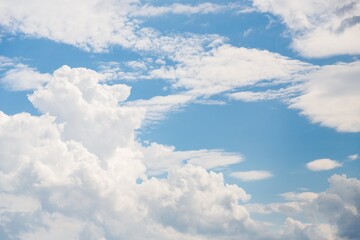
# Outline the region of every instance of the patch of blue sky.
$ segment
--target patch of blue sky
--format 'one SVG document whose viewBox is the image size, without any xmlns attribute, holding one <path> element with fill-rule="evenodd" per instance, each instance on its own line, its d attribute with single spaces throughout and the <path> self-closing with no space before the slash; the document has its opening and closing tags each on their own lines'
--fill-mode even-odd
<svg viewBox="0 0 360 240">
<path fill-rule="evenodd" d="M 163 80 L 139 80 L 141 81 L 136 81 L 126 82 L 126 84 L 132 87 L 130 97 L 129 95 L 128 101 L 132 101 L 140 99 L 150 99 L 151 97 L 160 96 L 165 96 L 171 94 L 171 90 L 168 86 L 167 82 Z"/>
<path fill-rule="evenodd" d="M 32 114 L 33 115 L 40 115 L 39 113 L 32 105 L 29 101 L 27 97 L 28 92 L 23 91 L 21 92 L 11 92 L 1 87 L 0 90 L 0 111 L 1 111 L 8 115 L 11 115 L 23 112 L 27 112 Z"/>
<path fill-rule="evenodd" d="M 315 192 L 323 190 L 328 186 L 327 178 L 335 173 L 344 172 L 352 176 L 358 176 L 359 163 L 353 162 L 357 167 L 353 168 L 346 164 L 343 169 L 338 169 L 331 171 L 313 173 L 306 169 L 305 164 L 313 160 L 321 158 L 329 158 L 341 161 L 351 154 L 360 151 L 360 134 L 348 133 L 339 133 L 332 129 L 310 123 L 305 117 L 299 115 L 297 111 L 288 109 L 286 105 L 276 100 L 271 101 L 246 103 L 242 102 L 231 102 L 225 105 L 201 105 L 195 104 L 188 106 L 185 110 L 172 114 L 164 121 L 148 129 L 141 134 L 142 139 L 151 140 L 176 146 L 177 150 L 190 150 L 195 148 L 222 149 L 232 152 L 238 152 L 244 155 L 245 161 L 231 167 L 224 172 L 227 181 L 239 184 L 253 194 L 253 202 L 269 202 L 278 199 L 277 194 L 305 187 Z M 273 173 L 274 177 L 266 180 L 250 182 L 241 182 L 227 175 L 233 171 L 248 171 L 253 170 L 267 170 Z"/>
</svg>

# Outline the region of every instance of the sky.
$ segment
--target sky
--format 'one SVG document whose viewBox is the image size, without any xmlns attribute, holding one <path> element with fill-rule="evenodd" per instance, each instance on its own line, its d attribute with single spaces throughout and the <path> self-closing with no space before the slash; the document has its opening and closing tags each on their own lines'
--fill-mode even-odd
<svg viewBox="0 0 360 240">
<path fill-rule="evenodd" d="M 170 1 L 156 0 L 20 0 L 12 1 L 0 0 L 0 239 L 54 239 L 113 240 L 117 239 L 244 240 L 250 239 L 353 240 L 360 239 L 360 149 L 360 3 L 356 0 L 310 0 L 298 1 L 264 0 L 215 1 L 195 0 Z"/>
</svg>

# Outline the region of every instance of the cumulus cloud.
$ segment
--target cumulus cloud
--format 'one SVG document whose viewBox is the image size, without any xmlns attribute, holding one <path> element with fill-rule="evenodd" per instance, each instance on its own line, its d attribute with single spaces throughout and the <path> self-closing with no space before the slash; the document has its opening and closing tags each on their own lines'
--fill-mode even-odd
<svg viewBox="0 0 360 240">
<path fill-rule="evenodd" d="M 43 115 L 37 116 L 23 113 L 10 116 L 0 113 L 0 190 L 1 202 L 0 234 L 1 238 L 34 239 L 60 239 L 64 238 L 83 239 L 219 239 L 330 239 L 338 236 L 349 239 L 357 239 L 356 225 L 359 219 L 359 180 L 336 175 L 330 178 L 330 188 L 320 194 L 309 192 L 299 193 L 289 192 L 281 195 L 289 202 L 266 205 L 246 204 L 250 199 L 250 195 L 237 185 L 226 184 L 222 174 L 205 170 L 221 167 L 240 162 L 242 158 L 238 154 L 209 149 L 186 151 L 176 151 L 174 147 L 153 143 L 143 145 L 137 141 L 135 132 L 142 124 L 146 108 L 126 105 L 125 102 L 130 93 L 130 87 L 121 84 L 109 85 L 103 82 L 105 75 L 85 68 L 72 69 L 64 66 L 53 73 L 47 82 L 29 95 L 29 99 Z M 251 219 L 249 212 L 266 213 L 284 213 L 294 216 L 313 208 L 321 214 L 322 222 L 302 222 L 289 217 L 284 226 L 279 226 L 280 232 L 270 234 L 267 224 Z M 232 177 L 239 177 L 245 180 L 257 180 L 273 176 L 265 171 L 233 172 Z M 159 173 L 166 174 L 161 178 L 151 177 Z"/>
<path fill-rule="evenodd" d="M 325 57 L 335 55 L 348 54 L 355 55 L 360 53 L 360 48 L 356 40 L 360 33 L 359 16 L 360 4 L 355 0 L 339 1 L 335 0 L 327 1 L 323 1 L 307 0 L 299 2 L 295 2 L 275 0 L 253 0 L 253 6 L 262 12 L 268 12 L 280 17 L 283 22 L 289 29 L 293 40 L 291 47 L 306 57 Z"/>
<path fill-rule="evenodd" d="M 1 238 L 32 239 L 145 239 L 236 239 L 240 236 L 244 239 L 262 239 L 267 235 L 266 230 L 260 231 L 264 225 L 251 219 L 247 211 L 241 204 L 249 200 L 250 196 L 242 189 L 235 185 L 225 184 L 222 173 L 207 172 L 202 166 L 209 168 L 239 162 L 241 157 L 231 154 L 209 150 L 173 152 L 174 160 L 170 154 L 166 156 L 169 162 L 178 162 L 177 167 L 166 167 L 167 176 L 162 178 L 148 177 L 147 168 L 157 169 L 147 161 L 155 162 L 153 158 L 162 158 L 162 153 L 150 153 L 162 146 L 154 144 L 143 146 L 136 140 L 135 131 L 141 124 L 143 117 L 143 109 L 135 107 L 131 108 L 122 104 L 129 94 L 129 87 L 117 84 L 111 86 L 101 82 L 104 76 L 94 71 L 82 68 L 74 69 L 64 66 L 53 73 L 49 81 L 29 95 L 29 99 L 43 114 L 39 116 L 22 113 L 10 116 L 0 112 L 0 193 L 3 200 L 1 204 L 0 233 Z M 225 163 L 220 163 L 216 158 L 224 158 Z"/>
<path fill-rule="evenodd" d="M 261 180 L 273 177 L 273 175 L 268 171 L 252 170 L 254 171 L 245 171 L 233 172 L 229 175 L 235 178 L 237 178 L 243 181 L 254 181 Z"/>
<path fill-rule="evenodd" d="M 43 113 L 48 113 L 57 117 L 58 123 L 66 123 L 64 126 L 64 137 L 67 139 L 73 139 L 82 142 L 87 148 L 95 153 L 100 155 L 110 153 L 120 146 L 124 147 L 130 144 L 129 139 L 134 139 L 134 129 L 139 128 L 144 114 L 142 109 L 124 107 L 118 108 L 118 103 L 126 100 L 130 93 L 130 87 L 120 84 L 110 85 L 102 84 L 98 84 L 104 77 L 103 75 L 91 70 L 82 68 L 72 69 L 66 66 L 64 66 L 53 73 L 53 78 L 45 86 L 40 88 L 28 97 L 32 104 Z"/>
<path fill-rule="evenodd" d="M 328 159 L 316 159 L 318 160 L 314 160 L 306 164 L 306 166 L 309 170 L 314 171 L 324 171 L 329 170 L 343 166 L 342 165 L 342 164 L 334 160 Z"/>
<path fill-rule="evenodd" d="M 292 192 L 281 194 L 287 202 L 272 203 L 268 204 L 247 204 L 245 207 L 251 212 L 255 212 L 261 214 L 283 214 L 286 218 L 283 227 L 279 233 L 283 239 L 305 239 L 309 240 L 324 239 L 349 239 L 354 240 L 359 238 L 360 236 L 357 230 L 359 226 L 360 212 L 359 197 L 360 199 L 360 180 L 353 178 L 349 178 L 344 175 L 339 175 L 335 174 L 329 178 L 330 187 L 323 192 L 319 193 L 306 192 L 298 193 Z M 295 220 L 297 218 L 302 220 Z"/>
<path fill-rule="evenodd" d="M 283 232 L 283 236 L 287 238 L 287 239 L 302 240 L 335 240 L 337 239 L 336 232 L 336 228 L 331 226 L 327 224 L 317 224 L 315 225 L 303 223 L 290 217 L 286 219 L 285 224 L 285 229 Z"/>
</svg>

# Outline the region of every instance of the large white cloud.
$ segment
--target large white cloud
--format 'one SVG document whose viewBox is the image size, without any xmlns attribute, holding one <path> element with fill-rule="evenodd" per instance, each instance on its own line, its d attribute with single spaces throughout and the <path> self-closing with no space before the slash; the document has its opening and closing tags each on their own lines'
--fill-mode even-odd
<svg viewBox="0 0 360 240">
<path fill-rule="evenodd" d="M 176 167 L 170 169 L 166 178 L 148 178 L 146 166 L 147 162 L 146 158 L 158 156 L 143 156 L 151 151 L 136 141 L 135 130 L 141 125 L 143 110 L 121 105 L 121 101 L 125 100 L 129 94 L 129 88 L 124 85 L 107 85 L 100 82 L 103 78 L 101 74 L 84 68 L 74 69 L 64 66 L 56 71 L 48 82 L 28 97 L 43 114 L 39 117 L 24 113 L 11 116 L 0 113 L 0 189 L 1 201 L 0 236 L 6 239 L 16 238 L 21 239 L 145 239 L 236 239 L 240 236 L 245 239 L 256 239 L 266 235 L 266 231 L 260 231 L 262 224 L 251 219 L 247 211 L 240 203 L 249 200 L 250 196 L 238 186 L 225 184 L 221 173 L 207 172 L 204 168 L 191 165 L 183 166 L 181 159 L 211 168 L 219 164 L 215 162 L 207 163 L 206 156 L 216 155 L 216 151 L 175 152 L 173 161 L 170 152 L 167 157 L 170 162 L 178 162 Z M 238 157 L 229 155 L 228 164 L 240 161 Z"/>
<path fill-rule="evenodd" d="M 1 155 L 0 176 L 2 203 L 0 232 L 6 239 L 12 236 L 24 239 L 59 239 L 63 237 L 80 238 L 80 236 L 90 236 L 95 232 L 94 238 L 137 239 L 148 237 L 155 239 L 192 239 L 190 235 L 209 234 L 223 236 L 255 234 L 257 224 L 250 219 L 246 210 L 237 201 L 246 201 L 250 198 L 242 189 L 234 185 L 225 185 L 221 174 L 209 173 L 202 168 L 189 165 L 170 171 L 168 178 L 160 180 L 154 178 L 148 180 L 143 176 L 145 168 L 140 161 L 141 157 L 132 155 L 133 149 L 122 149 L 109 158 L 100 158 L 88 152 L 82 144 L 73 140 L 65 141 L 61 140 L 62 128 L 54 122 L 54 118 L 49 116 L 36 117 L 25 114 L 10 116 L 1 113 L 1 123 L 0 146 L 2 150 Z M 137 178 L 142 178 L 144 183 L 136 184 Z M 140 226 L 143 231 L 137 231 Z"/>
<path fill-rule="evenodd" d="M 283 194 L 291 202 L 274 204 L 261 210 L 261 205 L 242 205 L 251 198 L 244 190 L 235 185 L 225 184 L 222 173 L 207 172 L 203 167 L 210 168 L 241 162 L 241 156 L 214 150 L 174 151 L 174 148 L 154 143 L 143 145 L 136 141 L 135 130 L 140 127 L 143 120 L 144 108 L 123 105 L 131 90 L 126 85 L 108 85 L 103 83 L 104 75 L 84 68 L 74 69 L 64 66 L 56 71 L 45 85 L 40 87 L 29 98 L 44 115 L 35 116 L 25 113 L 10 116 L 0 113 L 0 187 L 1 203 L 0 234 L 1 238 L 38 239 L 59 239 L 63 238 L 94 239 L 260 239 L 282 238 L 295 239 L 329 239 L 338 235 L 352 240 L 360 237 L 353 230 L 359 219 L 359 180 L 336 175 L 330 178 L 330 188 L 323 193 Z M 268 225 L 254 220 L 250 217 L 248 210 L 262 212 L 285 212 L 291 216 L 308 211 L 314 209 L 320 213 L 324 221 L 303 223 L 289 217 L 281 232 L 269 233 Z M 167 177 L 155 178 L 147 174 L 166 172 Z M 220 157 L 226 161 L 221 164 Z"/>
<path fill-rule="evenodd" d="M 124 107 L 118 107 L 118 103 L 126 99 L 130 93 L 130 87 L 120 84 L 112 85 L 98 84 L 103 79 L 103 75 L 87 69 L 72 69 L 65 66 L 55 71 L 53 77 L 46 86 L 35 91 L 29 98 L 33 105 L 43 113 L 49 113 L 54 116 L 56 116 L 59 123 L 65 123 L 64 128 L 64 136 L 68 139 L 74 139 L 80 141 L 91 151 L 97 154 L 101 154 L 112 153 L 116 147 L 125 147 L 130 144 L 134 137 L 134 129 L 139 128 L 142 120 L 143 112 L 141 109 Z"/>
<path fill-rule="evenodd" d="M 292 47 L 301 54 L 308 57 L 325 57 L 335 55 L 348 54 L 355 55 L 360 53 L 360 47 L 357 41 L 360 35 L 360 18 L 359 14 L 360 8 L 360 3 L 356 0 L 351 0 L 339 1 L 335 0 L 321 1 L 314 0 L 294 1 L 270 0 L 253 0 L 253 5 L 259 10 L 263 12 L 269 12 L 280 17 L 289 29 L 293 39 Z"/>
</svg>

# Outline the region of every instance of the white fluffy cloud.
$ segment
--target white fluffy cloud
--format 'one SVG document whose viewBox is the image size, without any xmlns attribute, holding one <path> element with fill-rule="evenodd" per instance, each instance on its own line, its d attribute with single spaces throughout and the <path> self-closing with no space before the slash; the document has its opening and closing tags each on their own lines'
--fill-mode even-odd
<svg viewBox="0 0 360 240">
<path fill-rule="evenodd" d="M 316 159 L 318 160 L 314 160 L 306 164 L 306 166 L 309 170 L 314 171 L 324 171 L 329 170 L 343 166 L 342 165 L 342 164 L 334 160 L 328 159 Z"/>
<path fill-rule="evenodd" d="M 136 141 L 135 130 L 140 126 L 143 115 L 142 109 L 128 107 L 121 104 L 129 94 L 129 87 L 122 85 L 108 85 L 100 83 L 104 76 L 94 71 L 82 68 L 74 69 L 65 66 L 54 72 L 49 81 L 28 97 L 44 115 L 38 116 L 23 113 L 10 116 L 0 113 L 0 194 L 3 200 L 1 204 L 0 233 L 1 238 L 34 239 L 145 239 L 235 239 L 240 236 L 244 239 L 256 239 L 266 235 L 266 230 L 260 231 L 262 224 L 251 219 L 247 211 L 240 203 L 249 200 L 250 196 L 238 186 L 225 184 L 222 174 L 206 171 L 202 166 L 209 168 L 219 166 L 219 160 L 208 161 L 212 156 L 220 158 L 224 155 L 225 165 L 239 162 L 241 157 L 217 151 L 206 150 L 183 152 L 174 152 L 175 161 L 168 153 L 169 162 L 179 162 L 177 167 L 169 169 L 166 179 L 148 178 L 147 173 L 148 158 L 159 157 L 155 154 L 144 155 L 153 152 L 152 146 L 142 146 Z M 184 161 L 201 166 L 182 165 Z"/>
<path fill-rule="evenodd" d="M 359 180 L 336 175 L 330 178 L 330 187 L 325 193 L 286 193 L 281 195 L 290 202 L 274 204 L 261 210 L 261 205 L 245 205 L 251 196 L 236 185 L 225 184 L 222 173 L 207 172 L 204 167 L 210 169 L 240 162 L 241 156 L 216 150 L 175 151 L 173 147 L 152 143 L 145 146 L 136 141 L 135 130 L 140 127 L 144 116 L 144 108 L 124 105 L 131 89 L 127 85 L 108 85 L 102 82 L 107 76 L 84 68 L 74 69 L 64 66 L 53 73 L 49 81 L 28 97 L 44 115 L 38 116 L 23 113 L 10 116 L 0 113 L 0 189 L 1 203 L 0 234 L 1 238 L 34 239 L 145 239 L 261 239 L 329 239 L 335 235 L 354 240 L 360 236 L 353 230 L 359 219 Z M 298 214 L 315 206 L 325 220 L 321 223 L 313 222 L 305 223 L 289 218 L 280 232 L 270 234 L 268 226 L 251 218 L 248 210 L 260 213 L 274 212 L 292 214 Z M 263 179 L 272 175 L 268 171 L 246 173 L 245 180 Z M 167 177 L 157 178 L 148 176 L 154 173 L 167 173 Z"/>
<path fill-rule="evenodd" d="M 273 175 L 268 171 L 252 170 L 254 171 L 244 171 L 234 172 L 229 175 L 235 178 L 237 178 L 243 181 L 254 181 L 261 180 L 269 178 L 271 178 Z"/>
<path fill-rule="evenodd" d="M 35 91 L 29 98 L 33 105 L 43 113 L 49 113 L 54 116 L 56 116 L 59 123 L 65 123 L 64 128 L 64 137 L 67 139 L 73 139 L 81 142 L 91 151 L 99 155 L 111 153 L 118 147 L 125 147 L 132 144 L 131 140 L 134 138 L 134 129 L 139 128 L 143 117 L 143 109 L 123 107 L 121 108 L 117 107 L 119 102 L 126 100 L 130 93 L 130 89 L 127 85 L 118 84 L 112 85 L 98 84 L 105 77 L 94 71 L 86 69 L 72 69 L 66 66 L 64 66 L 53 73 L 53 77 L 49 83 Z"/>
<path fill-rule="evenodd" d="M 351 0 L 339 1 L 335 0 L 323 1 L 310 0 L 300 1 L 262 0 L 253 0 L 253 5 L 259 10 L 263 12 L 269 12 L 281 18 L 284 23 L 289 29 L 293 38 L 292 47 L 301 54 L 308 57 L 325 57 L 334 55 L 347 54 L 355 55 L 360 53 L 360 47 L 357 40 L 360 35 L 360 16 L 359 18 L 360 5 L 357 0 Z"/>
</svg>

